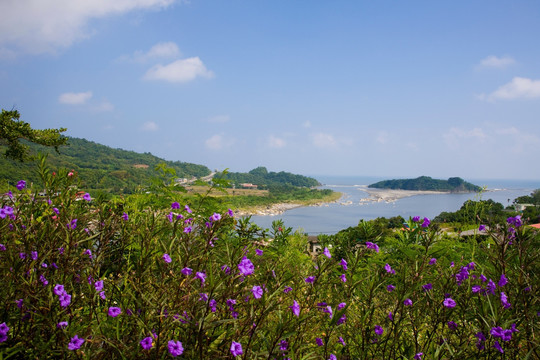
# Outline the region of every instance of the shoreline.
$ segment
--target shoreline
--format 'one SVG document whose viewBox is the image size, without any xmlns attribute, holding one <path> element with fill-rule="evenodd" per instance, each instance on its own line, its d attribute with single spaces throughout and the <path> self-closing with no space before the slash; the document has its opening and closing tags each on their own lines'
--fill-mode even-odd
<svg viewBox="0 0 540 360">
<path fill-rule="evenodd" d="M 344 206 L 353 205 L 352 201 L 340 201 L 343 197 L 344 193 L 338 193 L 339 197 L 330 201 L 321 200 L 313 203 L 291 202 L 284 202 L 247 209 L 242 209 L 235 211 L 240 217 L 251 216 L 275 216 L 283 214 L 285 211 L 301 207 L 314 206 L 329 206 L 329 204 L 336 203 Z M 406 190 L 386 189 L 370 188 L 366 185 L 355 185 L 358 190 L 366 192 L 368 196 L 359 200 L 359 204 L 362 205 L 379 202 L 392 203 L 403 198 L 421 195 L 435 195 L 450 194 L 450 192 L 433 191 L 425 190 Z"/>
</svg>

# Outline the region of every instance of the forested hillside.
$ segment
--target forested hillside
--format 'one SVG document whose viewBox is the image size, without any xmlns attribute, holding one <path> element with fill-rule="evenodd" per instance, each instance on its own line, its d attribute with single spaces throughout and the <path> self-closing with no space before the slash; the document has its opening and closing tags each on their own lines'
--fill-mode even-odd
<svg viewBox="0 0 540 360">
<path fill-rule="evenodd" d="M 246 173 L 232 172 L 226 173 L 223 177 L 231 181 L 231 183 L 237 186 L 247 183 L 256 185 L 260 188 L 266 189 L 274 187 L 292 186 L 295 187 L 313 187 L 321 184 L 316 179 L 304 176 L 281 171 L 282 172 L 270 172 L 264 167 L 258 167 Z"/>
<path fill-rule="evenodd" d="M 482 190 L 482 188 L 473 184 L 469 183 L 458 177 L 453 177 L 446 180 L 433 179 L 433 178 L 426 176 L 422 176 L 414 179 L 398 179 L 381 181 L 370 185 L 367 187 L 374 188 L 389 189 L 412 190 L 438 191 L 445 192 L 478 192 Z"/>
<path fill-rule="evenodd" d="M 66 168 L 78 172 L 82 181 L 82 186 L 87 189 L 101 189 L 114 192 L 130 192 L 140 185 L 147 185 L 151 177 L 156 176 L 155 166 L 162 163 L 176 171 L 176 176 L 182 178 L 201 177 L 209 174 L 210 170 L 206 166 L 176 161 L 166 161 L 149 153 L 140 153 L 113 148 L 83 139 L 75 138 L 69 138 L 67 146 L 60 147 L 58 153 L 51 149 L 29 143 L 32 153 L 36 155 L 38 151 L 48 154 L 48 162 L 52 168 Z M 12 184 L 22 179 L 39 184 L 40 180 L 36 170 L 36 163 L 32 161 L 23 163 L 2 158 L 0 160 L 0 181 L 5 184 L 6 180 Z"/>
</svg>

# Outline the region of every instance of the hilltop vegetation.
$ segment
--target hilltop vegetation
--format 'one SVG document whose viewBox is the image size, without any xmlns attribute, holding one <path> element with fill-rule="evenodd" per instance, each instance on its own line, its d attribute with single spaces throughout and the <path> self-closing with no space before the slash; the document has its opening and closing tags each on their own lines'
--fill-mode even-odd
<svg viewBox="0 0 540 360">
<path fill-rule="evenodd" d="M 147 185 L 152 177 L 159 173 L 154 168 L 159 164 L 164 164 L 175 171 L 177 178 L 188 178 L 205 176 L 211 173 L 206 166 L 177 161 L 167 161 L 149 153 L 140 153 L 113 148 L 83 139 L 69 137 L 67 146 L 60 147 L 58 153 L 49 148 L 44 148 L 32 143 L 27 143 L 32 153 L 42 152 L 48 154 L 48 163 L 55 168 L 64 168 L 73 170 L 81 176 L 83 189 L 98 189 L 116 193 L 129 193 L 134 191 L 138 186 Z M 23 178 L 40 185 L 41 181 L 35 170 L 35 163 L 31 162 L 24 163 L 4 158 L 0 158 L 0 178 L 12 184 Z"/>
<path fill-rule="evenodd" d="M 369 185 L 368 187 L 373 188 L 403 190 L 416 190 L 429 191 L 452 192 L 478 192 L 482 191 L 482 188 L 478 186 L 465 181 L 458 177 L 453 177 L 446 180 L 433 179 L 433 178 L 426 176 L 421 176 L 414 179 L 403 179 L 385 180 Z"/>
<path fill-rule="evenodd" d="M 222 176 L 223 178 L 231 181 L 231 183 L 237 187 L 239 187 L 243 184 L 247 183 L 255 185 L 262 189 L 268 189 L 274 187 L 313 187 L 321 184 L 314 178 L 294 174 L 282 171 L 280 172 L 270 172 L 264 167 L 258 167 L 246 173 L 230 172 Z"/>
</svg>

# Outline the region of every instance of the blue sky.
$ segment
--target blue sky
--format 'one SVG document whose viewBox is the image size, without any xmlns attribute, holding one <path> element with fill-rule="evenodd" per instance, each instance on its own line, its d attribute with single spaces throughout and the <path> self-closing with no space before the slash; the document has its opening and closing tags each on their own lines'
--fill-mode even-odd
<svg viewBox="0 0 540 360">
<path fill-rule="evenodd" d="M 397 177 L 431 176 L 437 178 L 459 176 L 468 179 L 540 179 L 540 46 L 540 1 L 342 1 L 100 0 L 3 0 L 0 4 L 0 83 L 0 106 L 5 109 L 16 108 L 34 128 L 66 127 L 68 136 L 81 137 L 116 148 L 152 153 L 165 159 L 199 163 L 218 170 L 247 171 L 258 166 L 310 175 L 347 175 Z"/>
</svg>

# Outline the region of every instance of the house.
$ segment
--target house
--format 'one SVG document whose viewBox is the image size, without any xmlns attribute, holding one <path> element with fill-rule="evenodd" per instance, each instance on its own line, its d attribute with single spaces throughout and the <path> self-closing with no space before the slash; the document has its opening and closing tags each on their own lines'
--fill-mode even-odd
<svg viewBox="0 0 540 360">
<path fill-rule="evenodd" d="M 239 185 L 241 186 L 241 187 L 245 189 L 257 189 L 258 187 L 259 186 L 254 184 L 248 183 L 243 183 Z"/>
</svg>

